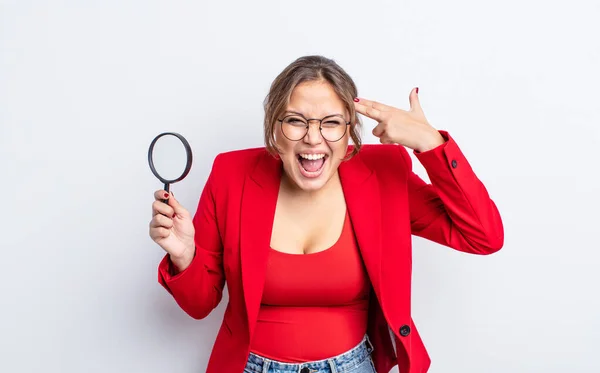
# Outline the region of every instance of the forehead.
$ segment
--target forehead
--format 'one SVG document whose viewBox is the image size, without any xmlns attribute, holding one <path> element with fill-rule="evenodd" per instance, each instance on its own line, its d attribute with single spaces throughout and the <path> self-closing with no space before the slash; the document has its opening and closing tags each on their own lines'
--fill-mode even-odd
<svg viewBox="0 0 600 373">
<path fill-rule="evenodd" d="M 343 114 L 347 113 L 344 102 L 339 97 L 329 83 L 320 81 L 316 82 L 305 82 L 298 85 L 293 90 L 288 104 L 286 110 L 298 112 L 311 117 L 321 117 L 332 114 Z"/>
</svg>

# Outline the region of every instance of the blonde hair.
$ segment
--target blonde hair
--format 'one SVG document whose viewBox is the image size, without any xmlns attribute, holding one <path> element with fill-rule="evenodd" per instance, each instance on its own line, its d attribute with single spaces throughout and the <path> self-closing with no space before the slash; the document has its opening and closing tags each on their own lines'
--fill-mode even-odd
<svg viewBox="0 0 600 373">
<path fill-rule="evenodd" d="M 287 108 L 292 92 L 296 86 L 304 82 L 317 81 L 324 81 L 329 83 L 342 101 L 350 114 L 350 136 L 354 144 L 354 150 L 349 154 L 349 158 L 358 153 L 362 144 L 360 132 L 361 123 L 354 108 L 354 99 L 357 95 L 357 89 L 353 80 L 334 60 L 316 55 L 299 57 L 285 68 L 274 80 L 264 101 L 264 139 L 266 148 L 273 156 L 277 155 L 279 151 L 277 147 L 274 135 L 274 128 L 279 118 Z"/>
</svg>

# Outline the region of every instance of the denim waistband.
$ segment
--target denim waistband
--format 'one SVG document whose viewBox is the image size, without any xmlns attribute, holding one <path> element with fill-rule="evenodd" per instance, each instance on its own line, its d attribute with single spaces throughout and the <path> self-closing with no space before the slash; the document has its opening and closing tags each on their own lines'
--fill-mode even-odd
<svg viewBox="0 0 600 373">
<path fill-rule="evenodd" d="M 343 372 L 355 367 L 370 357 L 373 347 L 367 335 L 365 335 L 359 344 L 348 351 L 336 356 L 322 360 L 299 363 L 287 363 L 274 360 L 257 355 L 251 352 L 248 358 L 246 370 L 252 373 L 268 373 L 269 369 L 278 373 L 312 373 L 316 372 L 325 373 L 332 373 Z"/>
</svg>

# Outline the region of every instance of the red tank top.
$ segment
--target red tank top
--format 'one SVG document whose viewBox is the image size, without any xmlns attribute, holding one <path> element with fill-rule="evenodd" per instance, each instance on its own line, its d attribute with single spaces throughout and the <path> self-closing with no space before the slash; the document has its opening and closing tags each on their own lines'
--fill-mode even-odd
<svg viewBox="0 0 600 373">
<path fill-rule="evenodd" d="M 346 213 L 343 230 L 337 242 L 330 249 L 310 254 L 290 254 L 270 249 L 263 293 L 256 329 L 251 346 L 251 351 L 263 357 L 286 362 L 300 362 L 323 359 L 341 354 L 358 344 L 366 332 L 370 291 L 370 284 L 354 235 L 348 213 Z"/>
</svg>

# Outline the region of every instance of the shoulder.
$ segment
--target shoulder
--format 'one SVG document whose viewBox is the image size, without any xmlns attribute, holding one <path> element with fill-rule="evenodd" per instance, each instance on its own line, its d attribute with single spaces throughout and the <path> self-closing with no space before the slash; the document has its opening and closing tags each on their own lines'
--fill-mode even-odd
<svg viewBox="0 0 600 373">
<path fill-rule="evenodd" d="M 226 181 L 236 180 L 242 178 L 251 171 L 262 158 L 271 156 L 268 152 L 265 147 L 257 147 L 255 148 L 239 149 L 218 153 L 214 158 L 210 174 L 210 178 L 220 181 Z"/>
</svg>

